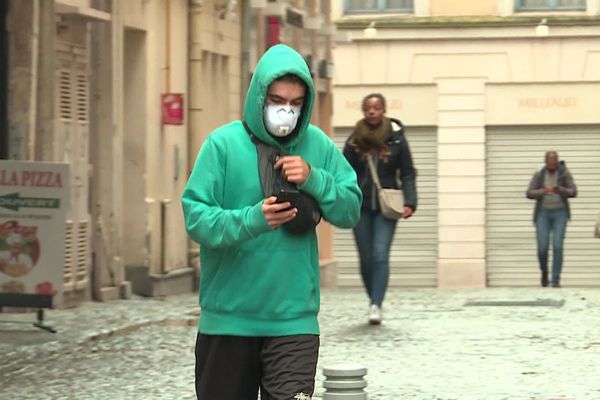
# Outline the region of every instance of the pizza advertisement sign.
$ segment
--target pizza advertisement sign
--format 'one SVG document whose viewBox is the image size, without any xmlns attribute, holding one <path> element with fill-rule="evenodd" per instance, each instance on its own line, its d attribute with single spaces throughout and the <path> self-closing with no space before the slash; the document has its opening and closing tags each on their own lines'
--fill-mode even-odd
<svg viewBox="0 0 600 400">
<path fill-rule="evenodd" d="M 0 160 L 0 294 L 46 295 L 53 296 L 53 305 L 61 304 L 63 291 L 65 227 L 69 204 L 70 182 L 68 164 L 24 161 Z"/>
</svg>

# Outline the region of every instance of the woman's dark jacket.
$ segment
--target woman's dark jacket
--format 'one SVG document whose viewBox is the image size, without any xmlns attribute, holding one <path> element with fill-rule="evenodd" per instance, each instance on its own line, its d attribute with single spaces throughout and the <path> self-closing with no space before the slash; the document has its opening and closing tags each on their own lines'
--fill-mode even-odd
<svg viewBox="0 0 600 400">
<path fill-rule="evenodd" d="M 406 205 L 416 211 L 417 205 L 416 176 L 416 171 L 413 165 L 412 157 L 402 124 L 399 120 L 391 119 L 392 127 L 386 142 L 391 153 L 387 163 L 378 158 L 374 157 L 380 181 L 383 188 L 402 188 Z M 377 198 L 377 190 L 372 180 L 367 161 L 351 143 L 354 133 L 349 136 L 343 151 L 344 155 L 356 172 L 359 186 L 363 195 L 363 209 L 380 210 Z M 398 177 L 401 183 L 399 186 Z"/>
</svg>

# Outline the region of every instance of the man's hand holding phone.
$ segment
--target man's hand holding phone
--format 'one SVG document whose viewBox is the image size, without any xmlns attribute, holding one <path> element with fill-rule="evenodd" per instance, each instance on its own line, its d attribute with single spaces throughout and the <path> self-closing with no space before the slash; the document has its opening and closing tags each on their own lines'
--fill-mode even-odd
<svg viewBox="0 0 600 400">
<path fill-rule="evenodd" d="M 264 200 L 262 207 L 262 211 L 270 227 L 274 229 L 293 219 L 297 214 L 297 209 L 292 207 L 291 203 L 289 201 L 279 202 L 277 196 L 272 196 Z"/>
<path fill-rule="evenodd" d="M 295 207 L 297 206 L 299 199 L 300 194 L 298 190 L 290 189 L 281 189 L 279 193 L 276 194 L 276 199 L 277 197 L 276 203 L 280 203 L 289 202 L 290 204 L 290 208 Z"/>
</svg>

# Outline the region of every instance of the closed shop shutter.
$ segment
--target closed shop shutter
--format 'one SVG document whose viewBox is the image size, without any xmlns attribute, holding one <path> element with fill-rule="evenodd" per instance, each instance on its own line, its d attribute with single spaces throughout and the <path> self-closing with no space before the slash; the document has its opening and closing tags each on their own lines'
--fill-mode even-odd
<svg viewBox="0 0 600 400">
<path fill-rule="evenodd" d="M 578 197 L 570 201 L 572 216 L 567 228 L 561 284 L 565 286 L 600 286 L 600 240 L 593 238 L 593 228 L 600 205 L 600 126 L 558 127 L 487 128 L 487 265 L 489 286 L 539 286 L 539 271 L 536 252 L 535 229 L 532 218 L 535 202 L 524 197 L 533 173 L 543 167 L 544 153 L 549 150 L 556 150 L 573 175 L 578 188 Z"/>
<path fill-rule="evenodd" d="M 412 127 L 407 129 L 407 136 L 417 171 L 418 211 L 412 219 L 398 221 L 390 256 L 390 287 L 435 287 L 437 276 L 437 239 L 438 235 L 437 226 L 437 144 L 435 128 L 418 128 Z M 359 259 L 353 236 L 352 230 L 335 228 L 334 233 L 334 252 L 337 263 L 339 286 L 362 286 L 359 270 Z M 334 140 L 338 146 L 342 150 L 351 128 L 335 130 Z"/>
<path fill-rule="evenodd" d="M 69 163 L 71 167 L 71 186 L 70 207 L 66 228 L 64 286 L 65 296 L 74 301 L 85 299 L 85 291 L 89 288 L 91 257 L 89 201 L 89 84 L 89 54 L 85 21 L 72 21 L 63 26 L 64 38 L 59 36 L 56 46 L 57 69 L 56 74 L 56 135 L 57 139 L 55 156 L 58 161 Z M 78 36 L 72 32 L 83 33 Z"/>
</svg>

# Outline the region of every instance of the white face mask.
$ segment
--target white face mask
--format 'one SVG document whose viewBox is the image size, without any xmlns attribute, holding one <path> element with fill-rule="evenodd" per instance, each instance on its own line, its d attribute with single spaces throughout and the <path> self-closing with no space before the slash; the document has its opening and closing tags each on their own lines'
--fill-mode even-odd
<svg viewBox="0 0 600 400">
<path fill-rule="evenodd" d="M 285 137 L 291 134 L 296 126 L 301 111 L 301 107 L 286 106 L 280 105 L 265 105 L 263 111 L 263 116 L 267 131 L 272 135 L 276 137 Z"/>
</svg>

